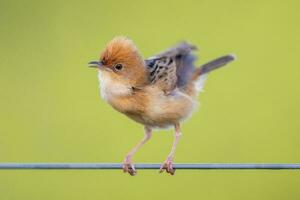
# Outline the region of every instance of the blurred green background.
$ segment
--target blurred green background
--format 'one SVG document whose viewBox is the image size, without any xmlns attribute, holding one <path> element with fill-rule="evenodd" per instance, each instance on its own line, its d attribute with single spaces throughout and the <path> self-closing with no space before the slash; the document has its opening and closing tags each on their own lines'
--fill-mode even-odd
<svg viewBox="0 0 300 200">
<path fill-rule="evenodd" d="M 266 162 L 293 163 L 300 162 L 300 105 L 300 70 L 299 66 L 300 40 L 300 1 L 259 0 L 251 1 L 228 0 L 144 1 L 73 1 L 1 0 L 0 5 L 0 124 L 0 162 L 121 162 L 129 149 L 143 137 L 142 126 L 121 115 L 99 98 L 97 72 L 87 67 L 87 62 L 96 59 L 106 43 L 116 35 L 126 35 L 133 39 L 145 57 L 160 51 L 181 40 L 185 39 L 199 46 L 200 64 L 221 55 L 233 52 L 238 56 L 238 60 L 227 67 L 212 73 L 200 98 L 202 106 L 183 127 L 183 136 L 177 150 L 175 162 Z M 118 171 L 77 170 L 63 171 L 1 170 L 0 175 L 0 200 L 26 199 L 31 200 L 70 199 L 191 199 L 273 199 L 300 199 L 300 171 L 218 171 L 214 170 L 198 171 L 178 171 L 174 177 L 152 171 L 139 171 L 135 178 Z M 173 138 L 173 131 L 158 131 L 151 140 L 134 158 L 135 162 L 162 162 L 170 150 Z"/>
</svg>

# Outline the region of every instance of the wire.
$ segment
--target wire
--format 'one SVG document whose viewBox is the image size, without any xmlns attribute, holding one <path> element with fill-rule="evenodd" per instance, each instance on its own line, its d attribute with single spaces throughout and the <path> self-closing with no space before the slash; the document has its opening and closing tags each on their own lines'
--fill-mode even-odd
<svg viewBox="0 0 300 200">
<path fill-rule="evenodd" d="M 234 170 L 251 169 L 259 170 L 260 169 L 264 170 L 271 169 L 300 169 L 300 163 L 289 163 L 291 164 L 283 163 L 176 163 L 172 165 L 174 169 L 186 169 L 184 170 L 199 169 L 230 169 Z M 64 170 L 71 169 L 97 169 L 101 170 L 116 169 L 122 169 L 122 163 L 0 163 L 0 169 L 66 169 Z M 134 165 L 136 169 L 159 169 L 162 164 L 154 163 L 140 163 Z"/>
</svg>

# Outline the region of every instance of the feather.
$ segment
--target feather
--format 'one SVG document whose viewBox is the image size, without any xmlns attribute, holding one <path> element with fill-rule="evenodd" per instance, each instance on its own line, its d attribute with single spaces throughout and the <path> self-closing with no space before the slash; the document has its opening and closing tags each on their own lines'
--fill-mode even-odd
<svg viewBox="0 0 300 200">
<path fill-rule="evenodd" d="M 186 85 L 188 81 L 191 77 L 193 72 L 195 69 L 193 63 L 196 57 L 190 53 L 198 48 L 192 45 L 185 42 L 183 42 L 171 48 L 170 48 L 163 52 L 156 55 L 145 60 L 146 67 L 149 72 L 149 76 L 150 84 L 156 84 L 160 86 L 162 90 L 168 93 L 169 92 L 177 87 L 182 87 Z"/>
</svg>

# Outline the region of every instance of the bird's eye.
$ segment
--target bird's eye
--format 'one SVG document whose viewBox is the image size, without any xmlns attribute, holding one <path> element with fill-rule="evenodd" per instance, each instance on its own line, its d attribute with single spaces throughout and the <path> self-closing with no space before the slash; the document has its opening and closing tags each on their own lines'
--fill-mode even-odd
<svg viewBox="0 0 300 200">
<path fill-rule="evenodd" d="M 123 66 L 122 64 L 117 64 L 113 67 L 118 71 L 122 70 Z"/>
</svg>

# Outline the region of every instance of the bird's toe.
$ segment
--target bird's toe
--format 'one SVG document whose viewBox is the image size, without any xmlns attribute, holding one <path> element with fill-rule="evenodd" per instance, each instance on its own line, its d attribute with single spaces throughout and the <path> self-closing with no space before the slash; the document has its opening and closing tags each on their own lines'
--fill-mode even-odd
<svg viewBox="0 0 300 200">
<path fill-rule="evenodd" d="M 166 172 L 172 175 L 176 174 L 175 173 L 175 169 L 173 167 L 173 162 L 171 161 L 167 161 L 165 162 L 161 165 L 160 170 L 159 172 L 161 173 L 165 171 L 166 169 Z"/>
<path fill-rule="evenodd" d="M 123 163 L 123 171 L 124 173 L 128 173 L 132 176 L 134 176 L 138 173 L 137 172 L 133 164 L 131 163 Z"/>
</svg>

